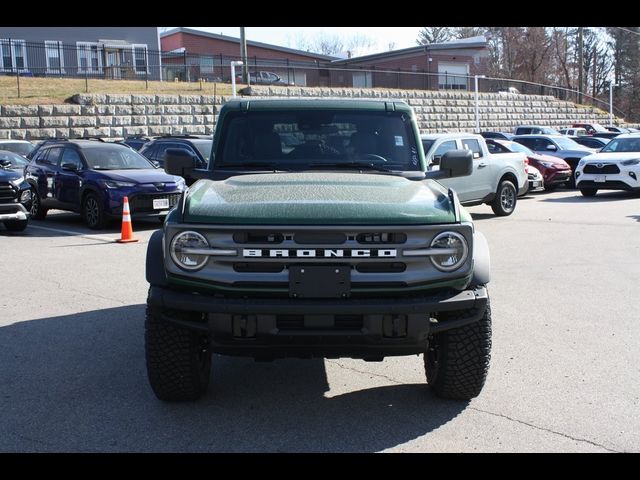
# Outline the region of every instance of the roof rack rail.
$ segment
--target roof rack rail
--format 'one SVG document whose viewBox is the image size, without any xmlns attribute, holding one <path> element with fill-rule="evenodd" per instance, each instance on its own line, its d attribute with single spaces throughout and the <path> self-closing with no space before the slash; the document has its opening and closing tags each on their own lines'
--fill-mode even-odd
<svg viewBox="0 0 640 480">
<path fill-rule="evenodd" d="M 77 137 L 76 140 L 90 140 L 97 141 L 105 143 L 105 141 L 103 138 L 94 136 L 83 136 L 81 137 Z"/>
<path fill-rule="evenodd" d="M 203 135 L 183 134 L 166 134 L 156 137 L 159 138 L 192 138 L 196 139 L 200 138 L 207 137 L 207 135 Z"/>
</svg>

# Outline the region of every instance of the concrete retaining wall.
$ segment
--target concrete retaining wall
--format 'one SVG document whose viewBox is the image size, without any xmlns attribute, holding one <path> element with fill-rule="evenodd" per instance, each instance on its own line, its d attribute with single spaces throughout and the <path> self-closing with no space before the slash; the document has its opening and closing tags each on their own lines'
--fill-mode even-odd
<svg viewBox="0 0 640 480">
<path fill-rule="evenodd" d="M 95 136 L 107 138 L 120 138 L 137 134 L 152 135 L 175 134 L 212 134 L 218 109 L 231 97 L 190 95 L 140 95 L 78 94 L 73 97 L 74 104 L 25 106 L 0 105 L 0 139 L 15 139 L 38 140 L 49 138 L 75 138 L 83 136 Z M 250 98 L 296 97 L 305 98 L 343 98 L 398 99 L 406 101 L 414 108 L 422 133 L 473 131 L 475 126 L 474 93 L 455 91 L 388 90 L 378 89 L 324 88 L 253 86 Z M 568 126 L 575 122 L 594 122 L 609 124 L 608 114 L 596 108 L 576 105 L 550 96 L 499 94 L 479 94 L 480 129 L 511 132 L 519 124 L 538 124 L 559 128 Z M 616 123 L 623 124 L 622 119 L 615 119 Z"/>
</svg>

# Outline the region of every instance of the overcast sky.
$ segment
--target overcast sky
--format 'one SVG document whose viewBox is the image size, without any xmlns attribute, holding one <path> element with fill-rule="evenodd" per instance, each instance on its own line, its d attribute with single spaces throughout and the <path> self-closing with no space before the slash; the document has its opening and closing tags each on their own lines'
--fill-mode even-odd
<svg viewBox="0 0 640 480">
<path fill-rule="evenodd" d="M 297 41 L 299 37 L 306 37 L 311 40 L 318 34 L 323 33 L 330 36 L 339 35 L 345 42 L 359 34 L 372 40 L 374 46 L 366 50 L 358 50 L 357 55 L 380 52 L 389 50 L 389 44 L 394 43 L 393 49 L 407 48 L 417 45 L 418 32 L 423 27 L 245 27 L 246 39 L 293 48 L 298 48 Z M 240 27 L 187 27 L 235 37 L 240 37 Z"/>
</svg>

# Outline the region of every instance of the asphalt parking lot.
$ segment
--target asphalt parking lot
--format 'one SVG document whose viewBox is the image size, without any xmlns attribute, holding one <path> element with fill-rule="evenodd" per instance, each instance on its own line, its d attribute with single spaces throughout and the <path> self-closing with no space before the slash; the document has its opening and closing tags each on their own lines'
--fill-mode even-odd
<svg viewBox="0 0 640 480">
<path fill-rule="evenodd" d="M 147 286 L 144 275 L 145 244 L 159 223 L 134 223 L 135 244 L 116 244 L 120 226 L 96 233 L 85 228 L 77 215 L 53 211 L 45 221 L 32 221 L 23 234 L 10 234 L 0 227 L 0 275 L 4 279 L 0 313 L 0 452 L 253 452 L 257 451 L 372 452 L 640 452 L 640 330 L 637 295 L 640 276 L 640 195 L 620 192 L 600 193 L 594 198 L 584 198 L 577 191 L 562 190 L 534 195 L 521 199 L 512 217 L 495 218 L 487 206 L 470 207 L 478 229 L 488 237 L 492 258 L 491 300 L 493 316 L 493 346 L 490 372 L 483 393 L 469 403 L 437 399 L 426 386 L 421 357 L 396 357 L 375 364 L 357 360 L 285 360 L 258 364 L 249 359 L 214 356 L 212 386 L 204 398 L 194 403 L 168 404 L 157 401 L 148 384 L 144 359 L 143 326 Z"/>
</svg>

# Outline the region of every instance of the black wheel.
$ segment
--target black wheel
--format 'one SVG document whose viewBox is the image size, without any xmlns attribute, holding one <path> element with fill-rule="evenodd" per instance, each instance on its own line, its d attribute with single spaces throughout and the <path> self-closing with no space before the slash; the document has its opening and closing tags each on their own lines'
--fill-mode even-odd
<svg viewBox="0 0 640 480">
<path fill-rule="evenodd" d="M 159 223 L 164 224 L 165 218 L 166 220 L 166 215 L 164 215 L 159 217 L 158 216 Z"/>
<path fill-rule="evenodd" d="M 106 220 L 103 207 L 97 195 L 93 193 L 89 193 L 84 200 L 82 208 L 82 212 L 84 220 L 88 227 L 92 229 L 103 229 L 106 223 Z"/>
<path fill-rule="evenodd" d="M 202 396 L 208 389 L 211 367 L 211 353 L 209 345 L 209 339 L 207 335 L 175 326 L 155 317 L 151 308 L 147 307 L 146 313 L 145 334 L 146 363 L 149 382 L 157 398 L 164 401 L 182 401 L 195 400 Z"/>
<path fill-rule="evenodd" d="M 515 209 L 517 201 L 517 190 L 513 183 L 508 180 L 503 180 L 498 187 L 495 198 L 491 204 L 491 207 L 495 215 L 500 216 L 507 216 L 512 214 Z"/>
<path fill-rule="evenodd" d="M 588 197 L 592 197 L 596 195 L 598 190 L 594 188 L 580 188 L 580 191 L 583 196 Z"/>
<path fill-rule="evenodd" d="M 427 383 L 439 397 L 451 399 L 468 400 L 477 396 L 481 391 L 484 385 L 490 362 L 491 338 L 491 309 L 488 301 L 483 317 L 477 322 L 430 336 L 427 351 L 424 356 L 424 360 Z M 476 313 L 474 309 L 469 311 L 445 312 L 439 312 L 439 319 L 458 319 Z"/>
<path fill-rule="evenodd" d="M 7 230 L 13 232 L 20 232 L 25 230 L 27 226 L 28 222 L 28 220 L 19 220 L 15 221 L 5 222 L 4 224 Z"/>
<path fill-rule="evenodd" d="M 545 185 L 544 188 L 545 191 L 552 192 L 558 189 L 558 184 L 548 184 L 550 185 Z"/>
<path fill-rule="evenodd" d="M 32 218 L 39 220 L 44 219 L 49 209 L 43 207 L 39 195 L 36 190 L 32 188 L 32 200 L 30 212 Z"/>
</svg>

